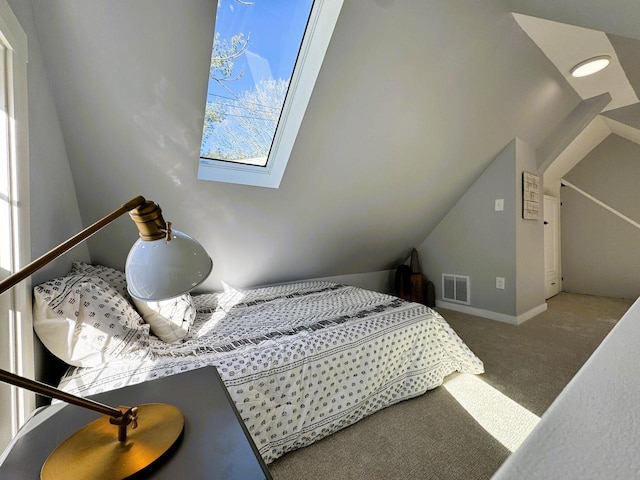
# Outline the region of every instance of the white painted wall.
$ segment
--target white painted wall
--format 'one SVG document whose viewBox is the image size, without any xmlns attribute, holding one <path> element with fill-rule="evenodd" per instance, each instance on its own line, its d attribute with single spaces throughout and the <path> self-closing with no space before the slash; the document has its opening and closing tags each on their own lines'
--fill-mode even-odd
<svg viewBox="0 0 640 480">
<path fill-rule="evenodd" d="M 83 228 L 63 135 L 42 54 L 30 2 L 21 0 L 7 0 L 26 34 L 28 47 L 27 86 L 29 126 L 30 188 L 29 208 L 31 217 L 30 228 L 31 249 L 30 256 L 34 259 L 45 253 Z M 88 245 L 82 244 L 61 258 L 37 272 L 31 278 L 31 285 L 68 273 L 73 260 L 90 261 Z M 48 370 L 55 361 L 46 352 L 34 334 L 35 350 L 35 359 L 26 357 L 22 360 L 28 365 L 35 361 L 35 374 L 37 378 L 46 382 L 56 382 L 56 379 L 48 375 Z"/>
<path fill-rule="evenodd" d="M 31 3 L 23 0 L 7 0 L 27 35 L 29 58 L 27 68 L 29 116 L 30 186 L 31 238 L 31 255 L 34 259 L 45 253 L 83 228 L 81 221 L 75 187 L 67 155 L 64 138 L 44 62 L 34 19 Z M 32 276 L 32 281 L 34 285 L 59 275 L 67 273 L 73 260 L 89 260 L 89 251 L 87 245 L 81 244 L 61 259 L 44 268 Z"/>
<path fill-rule="evenodd" d="M 200 240 L 214 259 L 214 273 L 203 289 L 218 289 L 222 280 L 240 287 L 301 279 L 382 271 L 395 268 L 410 249 L 420 243 L 506 144 L 516 136 L 536 146 L 564 116 L 574 108 L 579 99 L 499 1 L 455 1 L 345 2 L 280 188 L 273 190 L 195 180 L 215 4 L 207 0 L 138 0 L 129 3 L 104 0 L 33 0 L 36 22 L 61 121 L 84 222 L 93 221 L 135 195 L 142 194 L 160 203 L 168 220 Z M 136 230 L 124 218 L 89 242 L 93 261 L 121 267 Z"/>
<path fill-rule="evenodd" d="M 383 271 L 363 273 L 364 274 L 353 274 L 317 278 L 313 280 L 326 281 L 345 284 L 384 293 L 393 294 L 395 277 L 395 270 L 383 270 Z"/>
<path fill-rule="evenodd" d="M 27 79 L 27 37 L 6 0 L 0 0 L 0 118 L 0 129 L 2 136 L 0 143 L 0 210 L 0 279 L 4 280 L 17 269 L 29 262 L 30 244 L 28 128 Z M 11 290 L 3 292 L 0 298 L 0 368 L 22 376 L 33 377 L 34 373 L 31 309 L 31 284 L 27 281 L 23 281 Z M 6 445 L 35 407 L 35 394 L 0 382 L 0 450 Z"/>
<path fill-rule="evenodd" d="M 543 172 L 543 181 L 544 193 L 560 199 L 561 179 L 612 132 L 601 116 L 596 116 L 554 160 Z"/>
<path fill-rule="evenodd" d="M 638 453 L 638 436 L 640 432 L 640 416 L 636 412 L 634 399 L 640 398 L 640 382 L 634 381 L 640 376 L 640 358 L 636 347 L 640 341 L 640 300 L 638 299 L 543 415 L 540 422 L 517 451 L 512 454 L 493 477 L 493 480 L 525 479 L 530 480 L 603 479 L 636 479 L 640 470 L 640 457 Z"/>
</svg>

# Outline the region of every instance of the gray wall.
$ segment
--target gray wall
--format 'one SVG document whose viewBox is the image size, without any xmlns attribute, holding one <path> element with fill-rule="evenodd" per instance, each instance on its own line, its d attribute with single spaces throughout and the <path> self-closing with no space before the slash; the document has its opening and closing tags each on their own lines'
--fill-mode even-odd
<svg viewBox="0 0 640 480">
<path fill-rule="evenodd" d="M 421 243 L 502 148 L 517 136 L 535 146 L 573 109 L 580 99 L 514 20 L 501 1 L 470 2 L 466 0 L 345 1 L 279 190 L 197 181 L 196 174 L 215 1 L 137 0 L 133 2 L 105 0 L 33 0 L 36 21 L 74 176 L 83 221 L 88 224 L 135 195 L 142 194 L 160 203 L 173 226 L 197 237 L 214 258 L 214 273 L 204 289 L 218 289 L 222 279 L 237 287 L 302 279 L 385 271 L 402 262 L 410 248 Z M 136 231 L 125 218 L 89 242 L 93 261 L 121 268 Z"/>
<path fill-rule="evenodd" d="M 514 140 L 501 152 L 419 247 L 423 272 L 435 285 L 437 298 L 442 299 L 441 273 L 465 275 L 470 276 L 471 307 L 509 315 L 516 315 L 516 217 L 518 210 L 516 202 L 516 141 Z M 499 290 L 495 287 L 497 275 L 505 278 L 505 290 Z M 495 199 L 504 199 L 504 211 L 494 211 Z"/>
<path fill-rule="evenodd" d="M 436 298 L 442 299 L 441 273 L 470 275 L 471 302 L 469 306 L 476 309 L 512 316 L 521 315 L 544 304 L 544 268 L 542 220 L 523 220 L 522 215 L 522 171 L 536 173 L 537 160 L 534 150 L 520 139 L 514 139 L 495 159 L 418 248 L 422 260 L 423 272 L 436 284 Z M 504 199 L 504 211 L 495 211 L 495 199 Z M 496 289 L 496 277 L 505 277 L 505 289 Z"/>
<path fill-rule="evenodd" d="M 525 220 L 522 215 L 522 173 L 526 171 L 537 174 L 538 159 L 533 149 L 521 140 L 516 139 L 516 185 L 515 194 L 516 212 L 515 220 L 516 228 L 516 315 L 521 315 L 543 305 L 545 301 L 544 274 L 544 229 L 542 212 L 543 200 L 541 191 L 541 210 L 540 219 L 536 220 L 529 219 Z"/>
<path fill-rule="evenodd" d="M 640 230 L 602 208 L 569 187 L 562 187 L 561 192 L 561 225 L 563 290 L 575 293 L 634 299 L 640 294 Z M 612 207 L 640 224 L 640 190 L 637 183 L 640 178 L 640 146 L 613 134 L 608 137 L 565 176 L 569 182 Z"/>
</svg>

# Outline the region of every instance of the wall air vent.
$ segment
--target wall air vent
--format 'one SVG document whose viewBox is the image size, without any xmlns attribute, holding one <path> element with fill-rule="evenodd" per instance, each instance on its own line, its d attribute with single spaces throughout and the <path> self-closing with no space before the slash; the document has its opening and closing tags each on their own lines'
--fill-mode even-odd
<svg viewBox="0 0 640 480">
<path fill-rule="evenodd" d="M 470 277 L 461 275 L 449 274 L 442 274 L 442 297 L 444 301 L 466 304 L 470 304 Z"/>
</svg>

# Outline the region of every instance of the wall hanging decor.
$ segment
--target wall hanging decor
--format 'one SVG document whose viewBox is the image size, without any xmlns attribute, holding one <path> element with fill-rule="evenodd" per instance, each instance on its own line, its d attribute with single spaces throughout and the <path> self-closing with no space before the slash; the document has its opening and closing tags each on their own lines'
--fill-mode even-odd
<svg viewBox="0 0 640 480">
<path fill-rule="evenodd" d="M 524 171 L 522 180 L 523 196 L 523 207 L 522 214 L 524 219 L 538 220 L 540 218 L 541 200 L 541 180 L 540 176 Z"/>
</svg>

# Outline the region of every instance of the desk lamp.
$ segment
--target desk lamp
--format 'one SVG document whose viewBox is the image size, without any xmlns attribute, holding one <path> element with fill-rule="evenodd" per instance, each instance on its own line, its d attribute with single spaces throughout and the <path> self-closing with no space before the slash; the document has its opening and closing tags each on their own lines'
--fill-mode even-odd
<svg viewBox="0 0 640 480">
<path fill-rule="evenodd" d="M 43 465 L 41 475 L 42 480 L 75 479 L 124 479 L 142 470 L 160 458 L 179 439 L 184 427 L 184 419 L 180 410 L 171 405 L 156 403 L 131 407 L 125 406 L 113 407 L 85 398 L 73 395 L 56 388 L 0 369 L 0 381 L 106 415 L 80 429 L 56 448 Z M 159 205 L 138 196 L 8 277 L 0 283 L 1 294 L 92 235 L 128 211 L 139 230 L 139 238 L 132 247 L 127 258 L 125 270 L 128 291 L 132 297 L 145 301 L 154 301 L 179 296 L 191 290 L 205 280 L 212 270 L 212 261 L 202 246 L 188 235 L 172 229 L 170 222 L 164 222 Z"/>
</svg>

